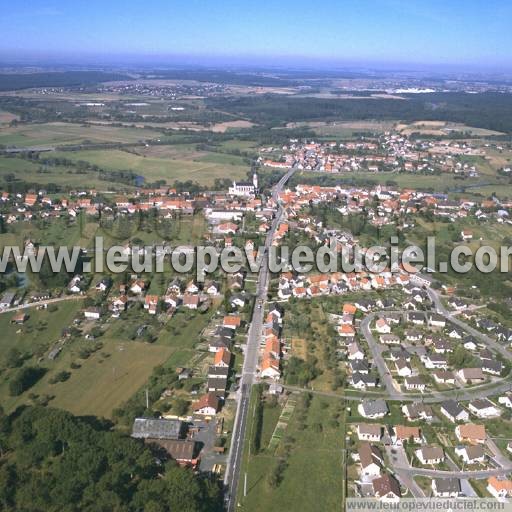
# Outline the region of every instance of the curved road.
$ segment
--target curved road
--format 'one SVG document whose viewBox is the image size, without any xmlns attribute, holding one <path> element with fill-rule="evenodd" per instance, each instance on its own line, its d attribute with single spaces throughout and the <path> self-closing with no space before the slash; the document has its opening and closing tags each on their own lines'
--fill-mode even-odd
<svg viewBox="0 0 512 512">
<path fill-rule="evenodd" d="M 397 401 L 416 401 L 420 400 L 426 403 L 436 403 L 451 399 L 456 395 L 458 400 L 470 400 L 512 390 L 512 381 L 510 377 L 491 384 L 485 384 L 467 389 L 460 389 L 419 394 L 404 393 L 396 386 L 382 355 L 384 351 L 388 350 L 387 347 L 377 342 L 371 331 L 370 326 L 373 321 L 382 311 L 368 313 L 360 324 L 360 329 L 371 351 L 374 363 L 379 373 L 381 381 L 386 389 L 386 395 L 380 397 Z M 504 347 L 492 339 L 477 331 L 453 316 L 443 307 L 437 294 L 433 291 L 431 297 L 435 297 L 434 303 L 438 312 L 478 339 L 501 353 L 508 359 L 512 359 L 512 354 Z M 403 313 L 398 310 L 391 313 Z"/>
</svg>

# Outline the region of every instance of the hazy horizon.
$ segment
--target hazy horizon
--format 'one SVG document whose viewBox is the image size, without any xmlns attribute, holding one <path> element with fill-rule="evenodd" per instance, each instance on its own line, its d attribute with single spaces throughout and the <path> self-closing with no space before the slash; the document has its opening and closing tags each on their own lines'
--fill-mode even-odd
<svg viewBox="0 0 512 512">
<path fill-rule="evenodd" d="M 212 4 L 194 0 L 184 4 L 152 0 L 141 6 L 135 1 L 101 3 L 96 0 L 75 2 L 71 5 L 60 0 L 46 2 L 36 1 L 28 4 L 5 5 L 1 21 L 0 61 L 5 63 L 95 65 L 154 65 L 291 66 L 302 66 L 319 68 L 350 67 L 421 69 L 450 68 L 457 72 L 470 71 L 511 72 L 512 58 L 509 50 L 512 44 L 508 22 L 512 17 L 512 5 L 493 0 L 484 4 L 478 1 L 453 1 L 448 4 L 437 0 L 413 3 L 400 0 L 348 0 L 341 3 L 330 0 L 314 4 L 300 0 L 293 2 L 287 0 L 274 4 L 225 0 Z"/>
</svg>

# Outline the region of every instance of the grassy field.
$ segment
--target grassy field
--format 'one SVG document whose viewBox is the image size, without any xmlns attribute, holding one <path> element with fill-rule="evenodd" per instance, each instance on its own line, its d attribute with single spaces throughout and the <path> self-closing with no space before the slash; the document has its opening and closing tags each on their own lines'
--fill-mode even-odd
<svg viewBox="0 0 512 512">
<path fill-rule="evenodd" d="M 53 312 L 46 310 L 37 310 L 33 307 L 28 311 L 29 319 L 23 326 L 19 326 L 10 322 L 15 313 L 8 313 L 0 314 L 0 345 L 2 358 L 9 349 L 14 347 L 23 352 L 26 351 L 37 352 L 40 347 L 44 348 L 59 338 L 61 333 L 61 329 L 70 323 L 78 310 L 81 306 L 81 300 L 71 300 L 60 303 L 57 311 Z"/>
<path fill-rule="evenodd" d="M 63 408 L 75 414 L 93 414 L 97 416 L 110 417 L 112 410 L 122 404 L 136 392 L 146 382 L 154 367 L 165 362 L 172 350 L 167 347 L 136 342 L 121 342 L 117 340 L 102 340 L 104 348 L 83 362 L 81 368 L 72 371 L 72 377 L 67 382 L 50 385 L 46 377 L 32 391 L 40 393 L 50 393 L 56 396 L 51 403 L 54 407 Z"/>
<path fill-rule="evenodd" d="M 14 175 L 16 179 L 25 181 L 31 183 L 39 184 L 44 187 L 51 183 L 64 186 L 87 188 L 95 188 L 101 190 L 114 189 L 124 189 L 131 188 L 127 185 L 109 181 L 101 180 L 96 172 L 78 173 L 74 168 L 65 166 L 53 167 L 43 166 L 20 158 L 0 156 L 0 181 L 8 175 Z"/>
<path fill-rule="evenodd" d="M 202 184 L 212 184 L 215 178 L 223 178 L 236 179 L 244 177 L 250 168 L 241 157 L 230 155 L 197 151 L 194 146 L 178 145 L 180 146 L 156 146 L 137 151 L 105 150 L 90 150 L 71 152 L 57 152 L 53 155 L 63 157 L 76 161 L 81 160 L 97 165 L 106 170 L 130 170 L 145 177 L 147 181 L 166 180 L 169 184 L 176 180 L 192 180 Z"/>
<path fill-rule="evenodd" d="M 327 419 L 340 410 L 341 402 L 337 400 L 314 397 L 307 413 L 306 423 L 303 428 L 296 409 L 282 437 L 292 444 L 280 484 L 276 488 L 270 485 L 267 478 L 282 454 L 282 441 L 274 453 L 266 448 L 257 455 L 249 455 L 246 449 L 243 473 L 247 471 L 247 497 L 243 498 L 243 476 L 241 481 L 239 498 L 240 510 L 259 512 L 266 510 L 299 510 L 303 512 L 322 510 L 336 510 L 340 509 L 343 492 L 342 450 L 344 439 L 341 427 L 333 427 Z M 276 415 L 263 413 L 263 432 L 265 441 L 276 420 Z"/>
<path fill-rule="evenodd" d="M 488 195 L 495 190 L 500 197 L 512 196 L 512 186 L 508 184 L 508 179 L 495 176 L 483 175 L 478 178 L 461 180 L 450 174 L 440 176 L 406 173 L 400 173 L 382 172 L 378 173 L 360 172 L 350 172 L 330 175 L 333 181 L 352 184 L 356 186 L 368 184 L 369 182 L 382 184 L 393 183 L 402 188 L 412 188 L 437 192 L 455 194 L 461 194 L 465 197 L 470 197 L 476 194 Z M 294 176 L 294 182 L 300 182 L 300 176 L 309 177 L 313 176 L 324 177 L 324 173 L 302 171 Z M 488 185 L 491 181 L 495 184 Z"/>
<path fill-rule="evenodd" d="M 102 143 L 109 142 L 136 142 L 149 139 L 159 138 L 161 134 L 153 130 L 125 127 L 102 126 L 98 125 L 90 126 L 60 122 L 51 122 L 53 123 L 26 124 L 15 127 L 1 127 L 0 132 L 0 145 L 23 147 L 38 146 L 49 146 L 80 143 L 86 141 Z"/>
<path fill-rule="evenodd" d="M 83 217 L 79 217 L 74 221 L 65 217 L 47 221 L 41 221 L 37 224 L 33 223 L 17 223 L 11 227 L 9 232 L 0 234 L 0 248 L 9 245 L 17 245 L 23 250 L 24 241 L 29 239 L 38 244 L 57 247 L 62 246 L 70 247 L 75 246 L 88 247 L 92 245 L 92 241 L 98 227 L 97 222 L 87 221 Z"/>
<path fill-rule="evenodd" d="M 302 122 L 288 123 L 287 128 L 309 128 L 315 132 L 318 136 L 323 137 L 347 138 L 355 136 L 353 134 L 364 132 L 372 132 L 379 133 L 392 129 L 396 123 L 395 121 L 345 121 L 341 120 L 336 122 Z"/>
<path fill-rule="evenodd" d="M 17 369 L 4 369 L 1 376 L 0 389 L 1 402 L 8 411 L 29 401 L 31 395 L 52 397 L 50 405 L 68 410 L 76 414 L 93 414 L 99 416 L 110 417 L 114 409 L 124 403 L 142 387 L 151 374 L 155 366 L 160 365 L 173 369 L 189 362 L 197 353 L 194 349 L 199 340 L 200 334 L 210 319 L 212 312 L 204 314 L 189 312 L 180 312 L 163 328 L 158 331 L 158 340 L 153 344 L 129 340 L 126 334 L 129 330 L 150 321 L 145 312 L 131 313 L 123 319 L 107 322 L 107 331 L 98 341 L 102 344 L 101 348 L 85 359 L 81 357 L 81 349 L 93 345 L 82 337 L 67 343 L 58 357 L 53 361 L 49 361 L 46 356 L 50 347 L 59 339 L 61 328 L 72 323 L 80 304 L 73 301 L 60 304 L 57 312 L 31 310 L 29 321 L 21 328 L 10 323 L 11 315 L 0 315 L 0 329 L 7 334 L 1 345 L 4 353 L 15 345 L 21 352 L 30 351 L 35 355 L 24 364 L 36 365 L 39 357 L 41 366 L 47 369 L 46 375 L 29 390 L 18 397 L 9 397 L 8 382 Z M 72 374 L 66 382 L 51 383 L 51 379 L 61 371 L 68 371 Z M 80 368 L 71 368 L 78 363 Z"/>
</svg>

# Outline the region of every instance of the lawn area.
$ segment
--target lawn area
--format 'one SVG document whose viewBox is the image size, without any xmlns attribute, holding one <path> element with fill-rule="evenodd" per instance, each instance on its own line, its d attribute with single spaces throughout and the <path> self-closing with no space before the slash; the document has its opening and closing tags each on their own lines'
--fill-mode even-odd
<svg viewBox="0 0 512 512">
<path fill-rule="evenodd" d="M 107 170 L 130 170 L 145 177 L 147 181 L 166 180 L 170 185 L 176 180 L 184 181 L 189 180 L 196 181 L 201 184 L 211 184 L 217 178 L 239 179 L 246 176 L 249 167 L 242 157 L 226 154 L 196 151 L 195 146 L 177 145 L 179 146 L 157 146 L 138 151 L 106 150 L 90 150 L 67 152 L 55 152 L 54 156 L 67 158 L 71 160 L 83 160 Z"/>
<path fill-rule="evenodd" d="M 239 500 L 241 510 L 247 511 L 284 510 L 299 510 L 303 512 L 322 510 L 336 510 L 340 508 L 343 495 L 343 474 L 341 462 L 344 436 L 342 427 L 331 426 L 330 419 L 335 414 L 340 414 L 341 400 L 314 397 L 306 413 L 306 421 L 303 425 L 302 411 L 295 410 L 275 454 L 264 450 L 257 455 L 252 455 L 247 461 L 248 451 L 244 453 L 245 458 L 242 476 L 246 470 L 248 475 L 247 496 L 243 499 L 243 475 L 241 480 Z M 289 447 L 289 454 L 286 458 L 286 466 L 283 472 L 281 482 L 273 488 L 269 482 L 269 476 L 279 459 L 284 456 L 286 442 Z M 275 422 L 275 416 L 263 414 L 263 433 L 268 432 L 271 428 L 270 422 Z M 245 447 L 250 444 L 247 440 Z"/>
<path fill-rule="evenodd" d="M 120 127 L 93 125 L 89 126 L 62 122 L 53 122 L 37 124 L 22 124 L 16 127 L 1 127 L 0 132 L 0 145 L 24 147 L 54 145 L 76 144 L 84 141 L 104 143 L 111 142 L 130 143 L 159 137 L 160 133 L 154 130 L 126 127 Z"/>
</svg>

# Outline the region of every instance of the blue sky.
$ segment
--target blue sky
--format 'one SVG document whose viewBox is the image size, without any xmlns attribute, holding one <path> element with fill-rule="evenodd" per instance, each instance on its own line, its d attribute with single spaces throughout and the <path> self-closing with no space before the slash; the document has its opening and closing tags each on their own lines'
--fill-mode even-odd
<svg viewBox="0 0 512 512">
<path fill-rule="evenodd" d="M 24 56 L 80 58 L 86 56 L 102 56 L 106 58 L 124 55 L 187 57 L 192 61 L 200 56 L 270 64 L 289 60 L 295 62 L 336 62 L 348 64 L 383 63 L 454 64 L 512 69 L 512 3 L 508 0 L 292 0 L 178 0 L 55 0 L 51 1 L 0 0 L 0 58 Z"/>
</svg>

